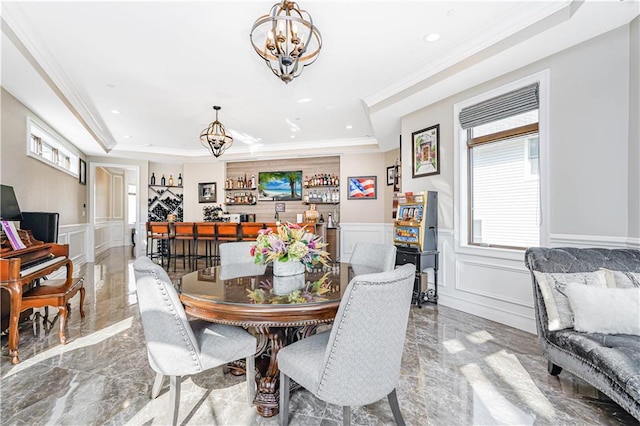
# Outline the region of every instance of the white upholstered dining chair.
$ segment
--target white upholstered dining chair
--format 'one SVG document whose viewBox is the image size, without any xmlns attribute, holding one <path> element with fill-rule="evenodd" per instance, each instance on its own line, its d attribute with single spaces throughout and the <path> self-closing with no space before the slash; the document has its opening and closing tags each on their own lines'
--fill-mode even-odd
<svg viewBox="0 0 640 426">
<path fill-rule="evenodd" d="M 240 327 L 212 323 L 201 320 L 188 321 L 187 317 L 176 290 L 164 269 L 146 257 L 141 257 L 134 264 L 134 270 L 138 302 L 145 338 L 148 358 L 151 368 L 157 373 L 152 389 L 151 398 L 157 398 L 161 389 L 164 376 L 170 376 L 171 417 L 173 426 L 177 423 L 179 407 L 181 376 L 197 374 L 242 358 L 246 358 L 247 386 L 247 398 L 251 404 L 255 393 L 255 368 L 256 338 Z"/>
<path fill-rule="evenodd" d="M 396 258 L 396 249 L 395 245 L 364 242 L 356 242 L 349 262 L 349 264 L 363 266 L 372 272 L 381 272 L 390 271 L 394 269 Z"/>
<path fill-rule="evenodd" d="M 399 425 L 404 425 L 396 394 L 409 311 L 412 297 L 415 268 L 414 264 L 407 264 L 391 271 L 354 277 L 346 288 L 331 330 L 298 341 L 281 349 L 277 356 L 280 372 L 280 425 L 288 425 L 289 401 L 289 378 L 294 380 L 322 401 L 343 406 L 343 424 L 350 425 L 350 407 L 370 404 L 387 396 L 395 421 Z"/>
<path fill-rule="evenodd" d="M 254 259 L 250 254 L 250 249 L 252 245 L 255 245 L 255 241 L 245 241 L 243 242 L 229 242 L 220 245 L 219 249 L 220 259 L 220 265 L 241 264 L 254 264 Z"/>
</svg>

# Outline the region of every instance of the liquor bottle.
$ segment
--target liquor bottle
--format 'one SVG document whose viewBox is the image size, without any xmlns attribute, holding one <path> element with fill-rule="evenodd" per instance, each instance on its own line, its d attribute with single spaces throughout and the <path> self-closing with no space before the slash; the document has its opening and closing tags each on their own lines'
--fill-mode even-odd
<svg viewBox="0 0 640 426">
<path fill-rule="evenodd" d="M 178 186 L 181 187 L 183 183 L 182 176 L 181 178 L 181 174 L 180 172 L 178 179 Z"/>
<path fill-rule="evenodd" d="M 253 173 L 251 176 L 251 187 L 252 189 L 256 188 L 256 181 L 255 176 Z"/>
<path fill-rule="evenodd" d="M 174 183 L 172 175 L 170 175 L 169 182 L 169 186 L 173 186 L 173 182 Z"/>
<path fill-rule="evenodd" d="M 156 180 L 155 175 L 156 174 L 152 173 L 151 180 L 150 184 L 153 185 L 157 184 L 156 183 Z"/>
<path fill-rule="evenodd" d="M 305 174 L 305 176 L 303 184 L 304 187 L 308 187 L 308 178 Z"/>
<path fill-rule="evenodd" d="M 161 178 L 161 185 L 164 186 L 166 185 L 166 179 L 164 175 L 164 173 Z"/>
</svg>

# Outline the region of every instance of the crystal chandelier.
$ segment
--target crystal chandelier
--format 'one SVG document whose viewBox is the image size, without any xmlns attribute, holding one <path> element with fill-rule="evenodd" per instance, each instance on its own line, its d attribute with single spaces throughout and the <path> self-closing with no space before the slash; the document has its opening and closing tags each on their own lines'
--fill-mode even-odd
<svg viewBox="0 0 640 426">
<path fill-rule="evenodd" d="M 258 18 L 253 25 L 250 35 L 251 42 L 254 49 L 276 76 L 286 83 L 288 83 L 300 75 L 304 67 L 313 63 L 317 58 L 322 46 L 322 39 L 318 28 L 314 26 L 311 16 L 305 11 L 299 9 L 297 3 L 285 0 L 273 6 L 269 14 Z"/>
<path fill-rule="evenodd" d="M 205 146 L 216 158 L 222 155 L 233 143 L 233 138 L 229 135 L 226 134 L 225 129 L 218 119 L 218 111 L 222 108 L 219 106 L 213 106 L 213 108 L 216 112 L 216 120 L 200 133 L 200 140 L 203 146 Z"/>
</svg>

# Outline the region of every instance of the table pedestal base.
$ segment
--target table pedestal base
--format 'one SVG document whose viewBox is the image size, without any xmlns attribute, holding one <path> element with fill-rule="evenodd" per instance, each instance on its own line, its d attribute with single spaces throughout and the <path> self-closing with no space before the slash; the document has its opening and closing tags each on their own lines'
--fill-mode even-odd
<svg viewBox="0 0 640 426">
<path fill-rule="evenodd" d="M 258 352 L 256 355 L 256 372 L 257 392 L 254 401 L 254 405 L 256 405 L 258 414 L 263 417 L 273 417 L 279 413 L 279 376 L 280 372 L 278 366 L 277 359 L 277 355 L 280 349 L 287 345 L 306 337 L 313 335 L 316 331 L 319 324 L 299 327 L 254 327 L 258 340 Z M 293 381 L 290 381 L 292 390 L 300 386 Z"/>
</svg>

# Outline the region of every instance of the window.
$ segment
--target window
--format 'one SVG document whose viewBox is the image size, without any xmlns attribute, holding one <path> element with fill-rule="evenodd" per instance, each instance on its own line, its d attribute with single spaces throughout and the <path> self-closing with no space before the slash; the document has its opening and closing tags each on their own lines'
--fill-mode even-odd
<svg viewBox="0 0 640 426">
<path fill-rule="evenodd" d="M 128 184 L 127 201 L 127 212 L 128 224 L 136 224 L 136 200 L 137 198 L 136 193 L 137 193 L 136 189 L 136 185 Z"/>
<path fill-rule="evenodd" d="M 28 139 L 27 155 L 65 172 L 75 177 L 78 177 L 79 159 L 77 151 L 49 133 L 30 119 L 27 119 Z"/>
<path fill-rule="evenodd" d="M 461 126 L 465 129 L 467 165 L 467 243 L 473 246 L 519 249 L 540 245 L 540 212 L 538 84 L 533 84 L 461 109 L 459 118 Z"/>
</svg>

